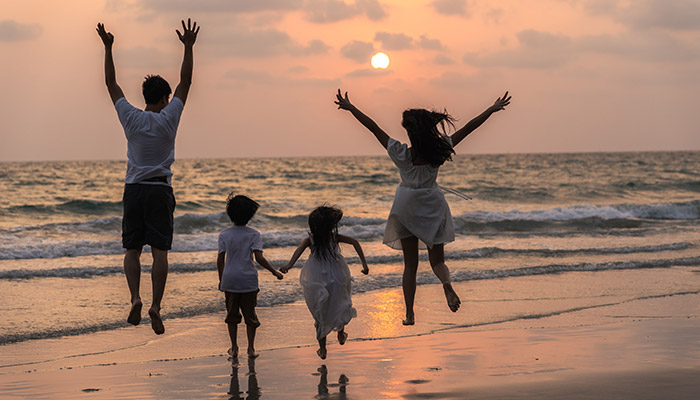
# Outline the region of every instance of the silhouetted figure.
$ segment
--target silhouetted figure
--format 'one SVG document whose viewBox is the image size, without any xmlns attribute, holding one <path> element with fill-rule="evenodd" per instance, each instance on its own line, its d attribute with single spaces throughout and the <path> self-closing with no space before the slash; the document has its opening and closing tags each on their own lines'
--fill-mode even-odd
<svg viewBox="0 0 700 400">
<path fill-rule="evenodd" d="M 261 398 L 261 391 L 257 379 L 257 375 L 255 369 L 255 358 L 248 358 L 248 381 L 247 400 L 257 400 Z M 231 400 L 243 400 L 242 393 L 239 385 L 238 374 L 239 364 L 235 361 L 232 366 L 232 370 L 230 386 L 228 393 Z"/>
<path fill-rule="evenodd" d="M 339 208 L 330 206 L 319 206 L 310 213 L 308 221 L 310 230 L 310 237 L 303 239 L 300 245 L 295 251 L 288 263 L 280 268 L 281 272 L 286 273 L 294 264 L 305 250 L 310 246 L 311 252 L 300 274 L 300 281 L 307 306 L 315 321 L 316 333 L 319 348 L 316 353 L 322 360 L 327 357 L 326 337 L 332 330 L 336 330 L 339 344 L 343 345 L 348 336 L 344 328 L 356 314 L 356 310 L 352 307 L 351 292 L 351 275 L 344 257 L 340 253 L 339 243 L 347 243 L 353 245 L 363 265 L 362 272 L 368 275 L 369 271 L 363 251 L 358 241 L 351 237 L 338 234 L 338 226 L 343 214 Z"/>
<path fill-rule="evenodd" d="M 184 45 L 184 54 L 180 75 L 180 82 L 176 88 L 173 99 L 169 101 L 171 90 L 168 82 L 158 75 L 148 75 L 142 84 L 146 106 L 144 110 L 139 110 L 127 102 L 121 88 L 117 83 L 112 51 L 114 36 L 105 30 L 103 23 L 98 23 L 97 31 L 105 46 L 105 82 L 128 141 L 127 158 L 128 158 L 123 199 L 122 244 L 125 249 L 124 268 L 131 297 L 131 308 L 127 321 L 136 326 L 141 320 L 140 275 L 141 271 L 140 258 L 143 246 L 147 244 L 151 246 L 153 259 L 152 274 L 153 298 L 149 313 L 153 330 L 157 334 L 163 334 L 165 330 L 160 316 L 161 304 L 168 272 L 168 252 L 171 248 L 173 233 L 173 212 L 176 203 L 171 185 L 171 165 L 174 160 L 174 144 L 178 126 L 191 84 L 193 68 L 193 47 L 200 29 L 188 19 L 187 27 L 182 20 L 183 34 L 176 30 L 180 40 Z"/>
<path fill-rule="evenodd" d="M 347 399 L 346 387 L 349 380 L 344 374 L 341 374 L 338 379 L 338 384 L 329 384 L 327 379 L 328 371 L 326 365 L 323 365 L 316 370 L 320 373 L 320 380 L 318 386 L 318 395 L 315 397 L 320 400 L 326 400 L 337 399 L 342 400 Z M 339 389 L 338 393 L 331 394 L 329 388 L 330 387 L 336 387 L 336 385 Z"/>
<path fill-rule="evenodd" d="M 246 226 L 259 208 L 259 204 L 246 196 L 240 195 L 234 196 L 231 192 L 227 199 L 226 213 L 234 225 L 222 231 L 219 236 L 218 247 L 217 267 L 219 279 L 219 289 L 225 293 L 227 314 L 225 320 L 227 324 L 232 347 L 229 352 L 232 358 L 238 357 L 237 332 L 237 327 L 243 317 L 245 321 L 248 343 L 247 354 L 249 358 L 257 357 L 254 347 L 256 330 L 260 325 L 255 310 L 259 290 L 258 281 L 258 274 L 253 259 L 279 279 L 283 279 L 283 275 L 271 266 L 263 255 L 262 239 L 258 231 Z"/>
<path fill-rule="evenodd" d="M 350 111 L 357 120 L 370 131 L 387 151 L 389 156 L 399 170 L 401 181 L 396 190 L 394 201 L 386 225 L 383 243 L 393 248 L 402 250 L 405 264 L 402 283 L 406 309 L 405 325 L 414 325 L 415 317 L 413 308 L 416 289 L 416 278 L 418 263 L 419 240 L 427 246 L 431 268 L 442 284 L 450 311 L 456 312 L 461 303 L 451 284 L 449 271 L 444 262 L 444 243 L 454 241 L 454 227 L 449 207 L 436 181 L 439 168 L 454 152 L 453 148 L 497 111 L 502 110 L 511 102 L 507 92 L 484 111 L 450 136 L 445 133 L 446 125 L 454 127 L 454 119 L 446 112 L 438 112 L 421 109 L 410 109 L 403 112 L 402 125 L 407 131 L 411 147 L 392 139 L 372 120 L 351 103 L 346 92 L 344 97 L 339 89 L 334 103 L 341 109 Z"/>
</svg>

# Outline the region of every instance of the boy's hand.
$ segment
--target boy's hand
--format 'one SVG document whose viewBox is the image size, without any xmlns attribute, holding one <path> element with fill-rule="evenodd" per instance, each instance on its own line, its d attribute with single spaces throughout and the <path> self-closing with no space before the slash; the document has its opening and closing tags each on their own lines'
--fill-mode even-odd
<svg viewBox="0 0 700 400">
<path fill-rule="evenodd" d="M 361 272 L 366 275 L 368 275 L 369 271 L 369 269 L 367 265 L 363 265 L 362 271 Z"/>
<path fill-rule="evenodd" d="M 273 274 L 278 280 L 282 280 L 284 277 L 279 271 L 275 270 L 273 270 Z"/>
<path fill-rule="evenodd" d="M 285 274 L 288 272 L 291 267 L 289 264 L 287 264 L 283 266 L 278 270 L 281 272 Z"/>
</svg>

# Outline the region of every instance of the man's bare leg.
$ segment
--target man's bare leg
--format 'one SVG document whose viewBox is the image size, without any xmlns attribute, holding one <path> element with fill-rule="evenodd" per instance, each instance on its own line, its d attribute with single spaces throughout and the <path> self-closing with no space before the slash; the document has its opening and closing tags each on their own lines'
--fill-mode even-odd
<svg viewBox="0 0 700 400">
<path fill-rule="evenodd" d="M 416 290 L 416 277 L 419 260 L 418 255 L 418 240 L 414 235 L 412 237 L 401 239 L 401 243 L 404 257 L 404 268 L 402 282 L 403 291 L 405 304 L 406 318 L 402 321 L 403 325 L 415 325 L 415 320 L 414 309 L 413 309 Z"/>
<path fill-rule="evenodd" d="M 141 271 L 140 256 L 143 249 L 139 248 L 137 249 L 127 249 L 124 258 L 124 269 L 131 298 L 131 309 L 127 320 L 130 324 L 137 325 L 140 323 L 141 319 L 142 302 L 140 296 L 140 277 Z"/>
<path fill-rule="evenodd" d="M 152 304 L 149 310 L 149 315 L 151 319 L 152 328 L 157 335 L 163 334 L 165 331 L 160 314 L 162 300 L 166 283 L 168 271 L 168 266 L 167 251 L 154 248 L 152 248 L 153 261 L 152 272 L 152 277 L 153 299 Z"/>
</svg>

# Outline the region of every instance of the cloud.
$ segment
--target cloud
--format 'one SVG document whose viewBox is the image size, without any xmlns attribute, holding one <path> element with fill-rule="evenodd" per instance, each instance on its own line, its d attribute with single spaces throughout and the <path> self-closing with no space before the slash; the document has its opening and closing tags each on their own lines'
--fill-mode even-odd
<svg viewBox="0 0 700 400">
<path fill-rule="evenodd" d="M 213 36 L 206 45 L 216 46 L 215 54 L 230 57 L 248 57 L 257 58 L 284 55 L 300 56 L 326 53 L 331 48 L 320 40 L 312 40 L 306 45 L 301 44 L 294 40 L 286 33 L 276 29 L 250 29 L 237 25 L 226 31 Z"/>
<path fill-rule="evenodd" d="M 374 46 L 371 42 L 353 41 L 343 46 L 340 51 L 343 56 L 349 59 L 353 60 L 357 62 L 368 62 L 370 58 L 374 52 Z"/>
<path fill-rule="evenodd" d="M 277 75 L 273 75 L 263 71 L 237 68 L 229 70 L 225 74 L 225 78 L 239 86 L 246 86 L 250 84 L 260 85 L 291 86 L 308 86 L 335 87 L 340 86 L 340 81 L 336 79 L 310 78 L 291 79 L 287 77 Z"/>
<path fill-rule="evenodd" d="M 584 9 L 592 15 L 608 15 L 618 22 L 637 30 L 660 29 L 675 31 L 700 30 L 700 3 L 696 0 L 637 0 L 623 3 L 619 1 L 601 0 L 588 0 L 584 5 Z"/>
<path fill-rule="evenodd" d="M 455 61 L 450 57 L 440 54 L 434 58 L 433 62 L 438 65 L 450 65 L 455 64 Z"/>
<path fill-rule="evenodd" d="M 247 13 L 265 11 L 288 11 L 301 9 L 303 4 L 303 0 L 238 0 L 234 1 L 228 0 L 200 0 L 196 1 L 188 0 L 141 0 L 142 8 L 161 12 L 180 13 Z"/>
<path fill-rule="evenodd" d="M 403 50 L 408 49 L 413 47 L 413 40 L 411 37 L 401 33 L 395 34 L 384 32 L 377 32 L 373 40 L 381 42 L 382 46 L 385 50 Z"/>
<path fill-rule="evenodd" d="M 172 66 L 177 62 L 175 57 L 167 54 L 154 47 L 137 46 L 136 47 L 118 50 L 115 50 L 115 59 L 122 65 L 126 67 L 144 69 L 144 68 L 157 69 Z"/>
<path fill-rule="evenodd" d="M 2 20 L 0 23 L 0 42 L 16 42 L 36 39 L 41 36 L 43 29 L 39 24 L 25 24 L 17 22 L 13 20 Z"/>
<path fill-rule="evenodd" d="M 461 87 L 472 87 L 483 83 L 479 77 L 475 76 L 469 76 L 456 72 L 449 71 L 442 74 L 438 77 L 430 79 L 429 81 L 432 85 L 440 87 L 452 88 Z"/>
<path fill-rule="evenodd" d="M 429 38 L 425 35 L 421 35 L 418 44 L 421 48 L 431 50 L 440 50 L 444 48 L 444 47 L 440 40 L 438 39 L 431 39 Z"/>
<path fill-rule="evenodd" d="M 434 0 L 431 4 L 437 13 L 445 15 L 450 15 L 469 16 L 467 8 L 466 0 Z"/>
<path fill-rule="evenodd" d="M 350 72 L 345 75 L 347 77 L 369 77 L 382 76 L 387 75 L 393 73 L 393 71 L 388 69 L 380 69 L 369 68 L 365 69 L 361 69 Z"/>
<path fill-rule="evenodd" d="M 529 68 L 542 69 L 551 68 L 563 65 L 575 56 L 572 39 L 562 35 L 556 35 L 534 30 L 526 30 L 520 32 L 516 35 L 520 44 L 519 48 L 482 55 L 475 53 L 468 53 L 463 58 L 464 62 L 480 67 L 501 66 L 517 68 Z"/>
<path fill-rule="evenodd" d="M 387 15 L 382 6 L 377 0 L 358 0 L 351 4 L 347 3 L 342 0 L 308 0 L 304 8 L 307 20 L 316 23 L 328 23 L 352 18 L 363 14 L 371 20 L 376 21 L 380 20 L 386 17 Z"/>
</svg>

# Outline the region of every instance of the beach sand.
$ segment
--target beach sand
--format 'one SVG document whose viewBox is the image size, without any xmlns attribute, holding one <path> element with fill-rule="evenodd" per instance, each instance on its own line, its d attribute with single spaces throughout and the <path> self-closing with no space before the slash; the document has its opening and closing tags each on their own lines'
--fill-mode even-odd
<svg viewBox="0 0 700 400">
<path fill-rule="evenodd" d="M 358 294 L 353 297 L 359 316 L 348 327 L 350 341 L 339 347 L 333 334 L 329 338 L 329 356 L 324 362 L 316 356 L 313 323 L 302 302 L 258 310 L 262 325 L 258 338 L 259 358 L 251 362 L 245 355 L 231 363 L 225 354 L 228 343 L 222 314 L 166 320 L 166 335 L 154 336 L 147 325 L 72 337 L 25 342 L 1 347 L 0 397 L 4 399 L 178 399 L 221 398 L 301 399 L 310 398 L 401 399 L 697 399 L 700 395 L 700 295 L 696 293 L 611 299 L 561 312 L 562 305 L 550 307 L 551 299 L 531 302 L 521 297 L 511 302 L 484 298 L 482 293 L 498 291 L 508 293 L 510 289 L 497 280 L 455 284 L 463 299 L 462 309 L 454 315 L 447 310 L 439 285 L 419 286 L 416 327 L 400 326 L 401 296 L 400 288 Z M 601 277 L 597 274 L 567 274 L 583 291 Z M 519 290 L 527 292 L 528 280 L 537 288 L 546 283 L 544 277 L 531 277 L 518 282 Z M 692 274 L 696 271 L 643 271 L 651 279 L 662 279 L 667 274 Z M 605 279 L 615 278 L 612 270 Z M 479 315 L 491 315 L 480 321 Z"/>
</svg>

